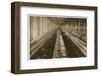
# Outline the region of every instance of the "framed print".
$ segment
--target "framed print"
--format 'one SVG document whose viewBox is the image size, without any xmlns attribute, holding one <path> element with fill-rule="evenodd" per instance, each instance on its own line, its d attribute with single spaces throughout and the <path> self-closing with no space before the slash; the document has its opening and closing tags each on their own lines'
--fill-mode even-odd
<svg viewBox="0 0 100 76">
<path fill-rule="evenodd" d="M 11 5 L 11 72 L 14 73 L 18 74 L 21 73 L 30 73 L 47 72 L 64 71 L 81 70 L 92 69 L 96 69 L 97 67 L 97 7 L 91 6 L 84 6 L 70 5 L 52 4 L 38 3 L 18 2 L 13 2 Z"/>
</svg>

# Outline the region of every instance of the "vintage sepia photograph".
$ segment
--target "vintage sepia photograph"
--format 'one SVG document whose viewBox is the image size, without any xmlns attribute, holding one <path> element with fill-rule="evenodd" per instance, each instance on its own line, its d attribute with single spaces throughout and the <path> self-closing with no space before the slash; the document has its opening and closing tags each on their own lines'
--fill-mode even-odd
<svg viewBox="0 0 100 76">
<path fill-rule="evenodd" d="M 29 46 L 30 52 L 30 59 L 44 59 L 61 58 L 74 58 L 87 57 L 87 19 L 85 18 L 68 17 L 55 17 L 49 16 L 51 17 L 47 16 L 39 16 L 29 15 L 28 21 L 29 21 L 28 27 L 29 26 L 30 28 L 28 29 L 30 29 L 28 34 L 31 34 L 26 36 L 30 36 L 29 42 L 30 48 Z"/>
</svg>

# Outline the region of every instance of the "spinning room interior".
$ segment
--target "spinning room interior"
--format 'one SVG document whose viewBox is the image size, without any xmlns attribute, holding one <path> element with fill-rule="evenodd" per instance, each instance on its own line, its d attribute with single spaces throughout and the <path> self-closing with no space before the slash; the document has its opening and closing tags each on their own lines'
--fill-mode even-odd
<svg viewBox="0 0 100 76">
<path fill-rule="evenodd" d="M 44 59 L 61 58 L 72 58 L 87 57 L 87 19 L 85 18 L 66 17 L 59 17 L 39 16 L 35 16 L 29 15 L 28 22 L 30 23 L 28 24 L 30 31 L 28 33 L 30 37 L 29 38 L 29 46 L 30 50 L 29 55 L 30 53 L 30 59 Z"/>
</svg>

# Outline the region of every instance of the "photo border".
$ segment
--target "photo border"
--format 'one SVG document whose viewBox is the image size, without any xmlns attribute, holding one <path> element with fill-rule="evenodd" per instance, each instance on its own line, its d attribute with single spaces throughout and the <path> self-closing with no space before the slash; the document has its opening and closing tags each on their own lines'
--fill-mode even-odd
<svg viewBox="0 0 100 76">
<path fill-rule="evenodd" d="M 66 5 L 56 4 L 40 3 L 23 2 L 14 2 L 12 3 L 11 4 L 11 72 L 17 74 L 32 73 L 48 72 L 64 71 L 80 70 L 93 69 L 97 69 L 97 31 L 98 33 L 97 28 L 97 7 L 91 6 L 83 6 L 77 5 L 79 6 L 75 5 Z M 47 69 L 49 68 L 43 69 L 33 69 L 29 70 L 31 69 L 24 70 L 20 70 L 20 9 L 22 6 L 33 7 L 38 7 L 53 8 L 68 9 L 72 9 L 87 10 L 93 10 L 95 14 L 93 15 L 95 16 L 94 23 L 95 23 L 94 26 L 95 24 L 94 33 L 95 35 L 94 40 L 94 44 L 95 42 L 94 47 L 94 52 L 95 50 L 94 55 L 94 60 L 95 58 L 94 62 L 94 66 L 87 66 L 73 67 L 69 67 L 55 68 L 51 68 Z"/>
</svg>

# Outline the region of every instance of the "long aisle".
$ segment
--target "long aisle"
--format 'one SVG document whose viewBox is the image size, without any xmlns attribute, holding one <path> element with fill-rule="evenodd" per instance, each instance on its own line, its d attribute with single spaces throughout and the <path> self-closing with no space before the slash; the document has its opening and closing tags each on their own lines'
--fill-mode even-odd
<svg viewBox="0 0 100 76">
<path fill-rule="evenodd" d="M 66 52 L 66 47 L 65 47 L 63 38 L 61 33 L 61 29 L 59 29 L 57 33 L 57 35 L 55 47 L 54 51 L 53 58 L 60 58 L 67 57 L 67 52 L 66 54 L 67 50 Z"/>
<path fill-rule="evenodd" d="M 66 50 L 67 52 L 65 45 L 64 46 L 64 41 L 62 35 L 60 33 L 60 38 L 58 47 L 59 47 L 58 53 L 59 57 L 67 57 L 67 55 Z"/>
</svg>

